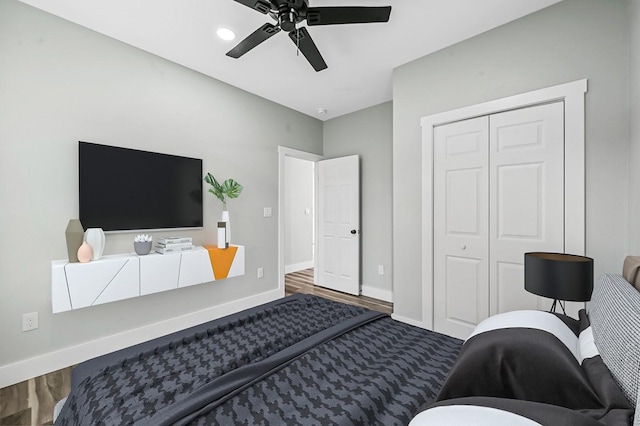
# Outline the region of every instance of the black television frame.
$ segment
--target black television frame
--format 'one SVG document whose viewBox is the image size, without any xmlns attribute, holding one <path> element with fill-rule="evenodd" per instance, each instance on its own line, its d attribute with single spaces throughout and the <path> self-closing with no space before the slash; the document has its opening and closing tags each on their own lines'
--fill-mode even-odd
<svg viewBox="0 0 640 426">
<path fill-rule="evenodd" d="M 203 229 L 203 188 L 202 159 L 174 155 L 115 146 L 79 141 L 78 145 L 79 183 L 79 218 L 84 228 L 101 228 L 106 232 L 123 232 L 198 229 Z"/>
</svg>

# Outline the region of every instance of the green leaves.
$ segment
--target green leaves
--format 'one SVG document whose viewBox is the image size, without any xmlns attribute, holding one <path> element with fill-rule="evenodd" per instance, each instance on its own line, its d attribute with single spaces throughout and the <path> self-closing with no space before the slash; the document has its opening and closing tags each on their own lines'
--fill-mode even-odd
<svg viewBox="0 0 640 426">
<path fill-rule="evenodd" d="M 241 193 L 243 189 L 243 186 L 239 184 L 239 183 L 232 179 L 228 179 L 222 183 L 222 192 L 227 195 L 228 198 L 233 199 L 237 198 Z"/>
<path fill-rule="evenodd" d="M 223 207 L 226 211 L 226 196 L 230 199 L 234 199 L 238 197 L 241 193 L 244 187 L 236 181 L 232 179 L 228 179 L 221 184 L 219 183 L 211 173 L 207 173 L 203 180 L 212 187 L 208 190 L 217 197 L 223 204 Z"/>
<path fill-rule="evenodd" d="M 204 179 L 205 182 L 212 186 L 213 187 L 208 190 L 213 194 L 224 203 L 225 203 L 224 193 L 223 192 L 222 187 L 219 183 L 211 173 L 207 173 L 207 174 Z"/>
</svg>

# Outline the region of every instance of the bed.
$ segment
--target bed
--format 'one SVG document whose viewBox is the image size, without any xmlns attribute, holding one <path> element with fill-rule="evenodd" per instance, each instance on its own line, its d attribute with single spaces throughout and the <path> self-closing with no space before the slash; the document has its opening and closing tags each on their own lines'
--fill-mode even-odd
<svg viewBox="0 0 640 426">
<path fill-rule="evenodd" d="M 387 315 L 307 295 L 292 296 L 85 362 L 72 372 L 72 390 L 56 419 L 55 425 L 102 424 L 176 425 L 243 424 L 431 425 L 435 424 L 516 425 L 631 425 L 638 399 L 640 356 L 640 294 L 621 276 L 606 274 L 597 283 L 588 315 L 583 311 L 579 320 L 538 311 L 508 313 L 487 319 L 466 342 L 392 320 Z"/>
<path fill-rule="evenodd" d="M 423 404 L 433 402 L 460 350 L 460 340 L 398 322 L 383 314 L 309 295 L 296 295 L 85 362 L 73 369 L 72 390 L 54 424 L 59 425 L 94 424 L 134 424 L 147 425 L 184 424 L 345 424 L 406 425 Z"/>
</svg>

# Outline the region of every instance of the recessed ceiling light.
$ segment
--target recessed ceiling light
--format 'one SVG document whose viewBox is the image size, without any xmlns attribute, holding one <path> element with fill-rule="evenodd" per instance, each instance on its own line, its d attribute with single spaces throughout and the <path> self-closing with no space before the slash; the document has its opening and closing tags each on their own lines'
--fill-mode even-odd
<svg viewBox="0 0 640 426">
<path fill-rule="evenodd" d="M 317 111 L 318 114 L 321 115 L 325 115 L 327 114 L 327 110 L 324 108 L 318 108 Z"/>
<path fill-rule="evenodd" d="M 223 40 L 228 41 L 234 40 L 236 36 L 234 32 L 231 30 L 227 28 L 218 28 L 216 32 L 217 36 Z"/>
</svg>

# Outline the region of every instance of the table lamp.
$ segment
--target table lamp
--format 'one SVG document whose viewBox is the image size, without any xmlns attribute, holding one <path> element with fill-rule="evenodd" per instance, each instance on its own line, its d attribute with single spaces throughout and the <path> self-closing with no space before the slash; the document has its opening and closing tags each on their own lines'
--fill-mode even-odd
<svg viewBox="0 0 640 426">
<path fill-rule="evenodd" d="M 531 252 L 524 255 L 525 282 L 525 290 L 536 295 L 554 299 L 550 312 L 556 312 L 556 304 L 560 305 L 564 314 L 566 314 L 562 301 L 572 301 L 585 302 L 590 300 L 593 289 L 593 258 L 576 255 L 559 253 Z"/>
</svg>

